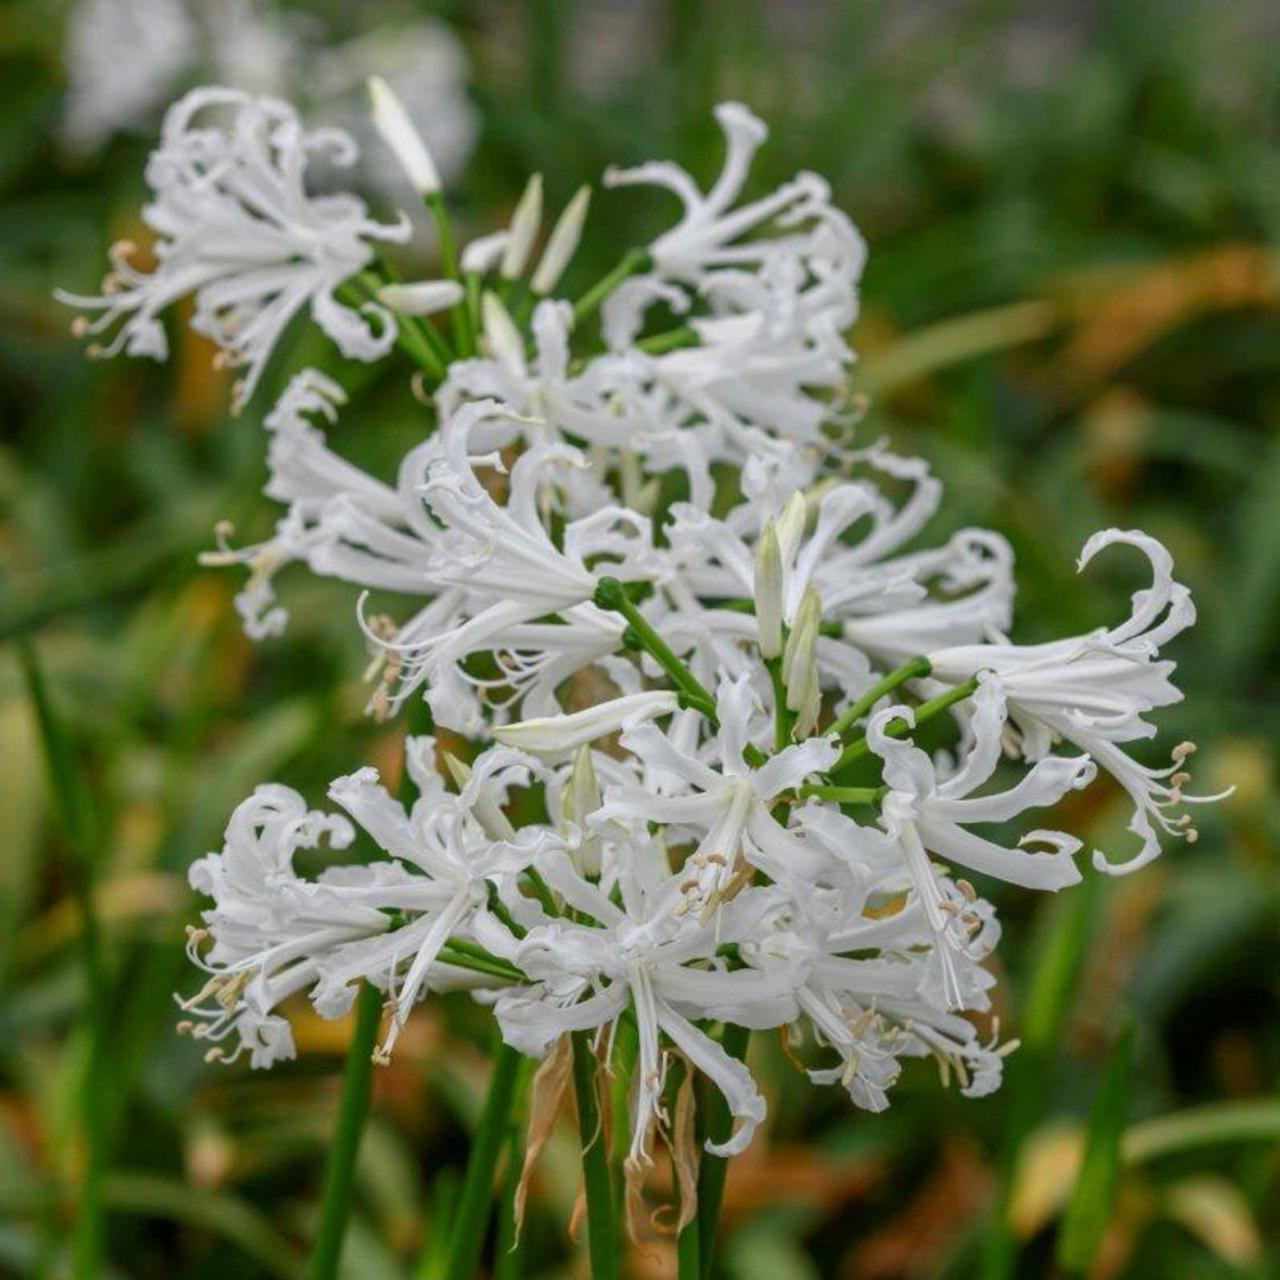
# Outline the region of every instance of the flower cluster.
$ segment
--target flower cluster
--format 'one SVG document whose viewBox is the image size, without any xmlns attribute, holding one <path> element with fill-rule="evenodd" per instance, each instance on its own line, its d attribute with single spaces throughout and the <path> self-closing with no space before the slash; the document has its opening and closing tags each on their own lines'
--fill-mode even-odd
<svg viewBox="0 0 1280 1280">
<path fill-rule="evenodd" d="M 237 605 L 255 638 L 286 625 L 274 575 L 292 562 L 359 588 L 354 614 L 373 652 L 371 712 L 384 717 L 424 700 L 454 750 L 424 735 L 407 739 L 408 798 L 363 768 L 329 789 L 341 815 L 313 812 L 293 790 L 263 786 L 234 813 L 223 850 L 195 864 L 192 885 L 214 900 L 189 949 L 208 977 L 182 1024 L 218 1057 L 265 1065 L 294 1053 L 283 1002 L 304 990 L 322 1017 L 344 1014 L 362 981 L 387 993 L 384 1059 L 424 992 L 465 985 L 490 1006 L 508 1045 L 542 1058 L 569 1033 L 587 1033 L 606 1062 L 622 1019 L 634 1024 L 637 1049 L 629 1171 L 643 1172 L 667 1117 L 667 1068 L 681 1058 L 723 1093 L 736 1127 L 712 1152 L 740 1152 L 766 1113 L 763 1096 L 716 1028 L 783 1028 L 817 1083 L 842 1083 L 857 1107 L 883 1110 L 905 1058 L 930 1057 L 971 1096 L 996 1089 L 1008 1048 L 988 1017 L 998 921 L 979 888 L 999 882 L 1054 892 L 1080 880 L 1080 839 L 1025 818 L 1109 774 L 1132 798 L 1138 853 L 1117 864 L 1095 850 L 1101 871 L 1131 870 L 1157 854 L 1161 836 L 1191 839 L 1184 743 L 1167 770 L 1139 764 L 1128 748 L 1154 731 L 1145 716 L 1180 697 L 1161 649 L 1194 619 L 1167 552 L 1146 534 L 1108 529 L 1084 546 L 1081 568 L 1111 545 L 1145 556 L 1153 578 L 1118 625 L 1043 645 L 1012 644 L 1012 551 L 997 533 L 966 528 L 936 546 L 921 539 L 943 493 L 925 462 L 852 442 L 847 331 L 855 318 L 863 244 L 819 177 L 803 173 L 764 197 L 743 197 L 765 127 L 736 103 L 718 108 L 727 159 L 709 191 L 668 162 L 608 173 L 607 185 L 659 184 L 680 200 L 679 221 L 575 301 L 556 295 L 587 218 L 585 191 L 560 214 L 539 254 L 543 189 L 533 180 L 505 230 L 467 244 L 442 280 L 377 285 L 375 331 L 334 301 L 334 286 L 374 261 L 372 241 L 399 236 L 348 199 L 310 197 L 301 185 L 308 155 L 334 139 L 306 133 L 282 104 L 207 92 L 175 107 L 152 167 L 161 267 L 150 277 L 118 268 L 122 286 L 98 302 L 131 351 L 160 351 L 159 307 L 194 291 L 197 325 L 258 371 L 287 317 L 305 306 L 345 351 L 372 359 L 398 339 L 432 400 L 434 426 L 385 482 L 337 455 L 324 435 L 345 397 L 325 373 L 301 372 L 267 417 L 270 496 L 285 510 L 267 542 L 236 548 L 225 528 L 208 560 L 250 567 Z M 432 158 L 382 85 L 374 93 L 379 128 L 436 214 L 443 214 Z M 236 112 L 230 123 L 196 129 L 193 113 L 214 98 Z M 380 851 L 374 860 L 343 860 L 357 825 Z M 370 612 L 372 590 L 406 601 L 398 618 Z M 325 870 L 309 876 L 294 860 L 322 844 Z M 954 746 L 927 749 L 940 727 Z"/>
</svg>

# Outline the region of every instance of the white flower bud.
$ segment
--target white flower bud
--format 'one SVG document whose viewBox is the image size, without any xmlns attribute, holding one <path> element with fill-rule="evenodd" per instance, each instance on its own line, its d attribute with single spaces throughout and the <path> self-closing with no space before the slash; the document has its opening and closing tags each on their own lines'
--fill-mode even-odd
<svg viewBox="0 0 1280 1280">
<path fill-rule="evenodd" d="M 494 269 L 502 257 L 510 238 L 509 231 L 503 230 L 471 240 L 463 249 L 460 258 L 460 266 L 463 273 L 482 275 Z"/>
<path fill-rule="evenodd" d="M 798 491 L 791 494 L 776 522 L 776 530 L 781 558 L 785 565 L 791 563 L 802 540 L 809 518 L 809 505 L 804 495 Z"/>
<path fill-rule="evenodd" d="M 535 173 L 530 179 L 515 209 L 510 226 L 510 238 L 505 248 L 500 269 L 501 275 L 506 279 L 514 279 L 521 275 L 525 268 L 542 221 L 542 175 Z"/>
<path fill-rule="evenodd" d="M 486 834 L 493 840 L 508 841 L 515 838 L 515 832 L 508 818 L 502 811 L 494 795 L 488 790 L 482 788 L 472 808 L 472 812 Z M 472 776 L 470 766 L 449 752 L 444 752 L 443 757 L 449 772 L 460 792 L 465 790 Z"/>
<path fill-rule="evenodd" d="M 385 285 L 378 290 L 378 299 L 392 310 L 411 316 L 425 316 L 449 309 L 459 304 L 466 296 L 462 286 L 451 280 L 435 280 L 412 283 L 400 283 Z"/>
<path fill-rule="evenodd" d="M 591 187 L 584 185 L 577 192 L 563 211 L 552 230 L 540 261 L 532 277 L 531 286 L 535 293 L 545 295 L 555 288 L 579 245 L 590 201 Z"/>
<path fill-rule="evenodd" d="M 525 360 L 524 352 L 525 348 L 524 340 L 514 321 L 501 301 L 493 292 L 485 291 L 482 300 L 482 312 L 484 336 L 490 353 L 501 362 L 512 368 L 523 369 Z"/>
<path fill-rule="evenodd" d="M 437 193 L 441 186 L 438 171 L 423 138 L 409 117 L 402 103 L 382 77 L 373 75 L 368 81 L 374 125 L 400 164 L 416 192 L 423 198 Z"/>
<path fill-rule="evenodd" d="M 818 593 L 810 586 L 801 601 L 784 651 L 782 672 L 788 709 L 798 714 L 795 730 L 799 737 L 807 737 L 816 725 L 821 703 L 820 684 L 816 659 L 816 645 L 821 621 L 822 609 Z"/>
<path fill-rule="evenodd" d="M 655 718 L 676 711 L 679 705 L 676 693 L 668 691 L 650 691 L 621 697 L 573 714 L 532 719 L 494 728 L 494 738 L 501 743 L 537 754 L 553 755 L 567 752 L 620 729 L 626 724 Z"/>
<path fill-rule="evenodd" d="M 775 522 L 771 519 L 767 524 L 757 546 L 756 552 L 754 582 L 755 608 L 760 654 L 767 659 L 776 658 L 782 653 L 783 593 L 782 564 Z"/>
<path fill-rule="evenodd" d="M 579 841 L 571 850 L 574 863 L 582 874 L 592 876 L 599 875 L 601 868 L 600 838 L 586 830 L 586 818 L 601 806 L 602 796 L 589 745 L 584 744 L 578 750 L 563 798 L 563 821 L 577 825 L 581 833 Z"/>
</svg>

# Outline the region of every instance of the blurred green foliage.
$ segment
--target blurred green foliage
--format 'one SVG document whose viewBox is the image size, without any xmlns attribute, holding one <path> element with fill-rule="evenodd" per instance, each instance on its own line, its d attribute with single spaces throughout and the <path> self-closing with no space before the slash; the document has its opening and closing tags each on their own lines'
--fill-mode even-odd
<svg viewBox="0 0 1280 1280">
<path fill-rule="evenodd" d="M 842 1093 L 813 1089 L 763 1035 L 753 1052 L 772 1105 L 767 1133 L 729 1179 L 724 1272 L 747 1280 L 1052 1275 L 1055 1241 L 1117 1025 L 1134 1019 L 1133 1065 L 1097 1111 L 1084 1168 L 1101 1144 L 1124 1156 L 1110 1204 L 1089 1203 L 1098 1277 L 1272 1276 L 1280 1243 L 1280 878 L 1275 760 L 1280 730 L 1280 9 L 1243 0 L 916 3 L 458 0 L 437 5 L 471 50 L 483 141 L 451 197 L 467 232 L 503 219 L 530 170 L 544 170 L 553 207 L 609 164 L 669 154 L 705 174 L 719 166 L 711 103 L 739 96 L 772 123 L 759 186 L 804 167 L 825 174 L 870 241 L 857 374 L 873 402 L 862 432 L 931 458 L 950 491 L 935 537 L 972 522 L 1002 530 L 1018 549 L 1021 640 L 1086 629 L 1122 611 L 1139 567 L 1109 555 L 1077 579 L 1073 556 L 1096 526 L 1144 527 L 1169 544 L 1201 610 L 1200 626 L 1176 645 L 1187 701 L 1166 715 L 1151 758 L 1194 735 L 1200 788 L 1238 787 L 1234 798 L 1202 816 L 1202 837 L 1129 880 L 1097 881 L 1062 901 L 999 894 L 1007 931 L 998 962 L 1004 1031 L 1025 1039 L 996 1098 L 970 1103 L 917 1066 L 883 1117 L 853 1113 Z M 247 537 L 270 526 L 258 416 L 292 369 L 327 360 L 354 395 L 336 438 L 360 462 L 386 473 L 423 422 L 399 372 L 335 362 L 324 342 L 300 331 L 277 359 L 255 405 L 234 421 L 208 348 L 175 324 L 172 363 L 86 362 L 50 289 L 96 283 L 108 241 L 137 232 L 145 141 L 117 138 L 96 160 L 71 161 L 57 149 L 62 5 L 9 0 L 0 32 L 0 397 L 0 634 L 34 641 L 87 787 L 107 1009 L 86 1017 L 74 855 L 43 779 L 38 728 L 11 644 L 0 660 L 0 1276 L 56 1275 L 75 1208 L 81 1074 L 94 1070 L 110 1152 L 104 1187 L 110 1276 L 297 1276 L 315 1218 L 324 1148 L 336 1108 L 346 1029 L 299 1016 L 300 1061 L 267 1077 L 209 1067 L 173 1031 L 172 991 L 189 986 L 181 926 L 195 915 L 184 868 L 215 843 L 232 805 L 268 776 L 320 797 L 325 780 L 366 760 L 394 768 L 396 733 L 364 720 L 350 592 L 300 575 L 284 586 L 294 619 L 286 638 L 253 648 L 239 634 L 229 576 L 194 566 L 221 516 Z M 484 1018 L 451 999 L 420 1012 L 394 1066 L 378 1073 L 343 1274 L 363 1280 L 436 1274 L 439 1235 L 482 1097 Z M 524 1233 L 535 1275 L 583 1273 L 564 1232 L 577 1188 L 576 1152 L 567 1126 L 546 1150 Z M 666 213 L 659 196 L 598 192 L 576 283 L 590 282 Z M 1124 849 L 1125 805 L 1098 788 L 1070 816 L 1094 840 Z M 340 4 L 295 6 L 352 32 L 414 7 Z M 669 1274 L 672 1242 L 656 1236 L 631 1256 L 634 1275 Z"/>
</svg>

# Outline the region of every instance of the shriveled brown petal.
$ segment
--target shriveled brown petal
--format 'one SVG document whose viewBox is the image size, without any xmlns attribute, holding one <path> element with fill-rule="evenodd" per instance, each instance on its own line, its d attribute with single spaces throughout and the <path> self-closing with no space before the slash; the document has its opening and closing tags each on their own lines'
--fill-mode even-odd
<svg viewBox="0 0 1280 1280">
<path fill-rule="evenodd" d="M 539 1067 L 531 1086 L 525 1158 L 513 1201 L 517 1238 L 522 1227 L 529 1185 L 536 1162 L 552 1133 L 572 1076 L 573 1051 L 571 1036 L 564 1034 Z M 575 1219 L 579 1216 L 575 1206 Z"/>
</svg>

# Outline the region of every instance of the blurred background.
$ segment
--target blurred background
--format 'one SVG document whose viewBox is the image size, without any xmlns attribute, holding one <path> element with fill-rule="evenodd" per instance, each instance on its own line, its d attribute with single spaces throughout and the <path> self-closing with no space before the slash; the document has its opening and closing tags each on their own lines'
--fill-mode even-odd
<svg viewBox="0 0 1280 1280">
<path fill-rule="evenodd" d="M 87 848 L 95 866 L 104 966 L 105 1059 L 94 1064 L 110 1156 L 105 1182 L 112 1277 L 297 1277 L 314 1216 L 348 1028 L 297 1012 L 298 1062 L 267 1074 L 205 1066 L 192 1042 L 175 1037 L 172 991 L 194 989 L 181 928 L 196 916 L 185 867 L 218 843 L 229 811 L 258 781 L 275 777 L 320 801 L 326 780 L 367 760 L 395 771 L 399 730 L 366 721 L 350 591 L 300 574 L 281 583 L 294 619 L 286 636 L 255 647 L 242 637 L 231 601 L 238 576 L 195 566 L 222 517 L 247 541 L 270 527 L 260 417 L 291 371 L 323 360 L 354 395 L 333 438 L 348 455 L 385 474 L 422 427 L 400 367 L 341 363 L 325 341 L 300 330 L 278 354 L 255 402 L 236 420 L 205 343 L 175 323 L 171 363 L 87 362 L 52 288 L 94 289 L 114 239 L 140 240 L 144 161 L 165 105 L 188 85 L 218 79 L 291 97 L 311 120 L 362 126 L 363 80 L 373 70 L 393 79 L 439 155 L 463 235 L 502 223 L 530 172 L 544 171 L 552 208 L 610 163 L 676 157 L 704 181 L 719 170 L 721 142 L 708 110 L 721 97 L 741 98 L 773 128 L 752 182 L 761 190 L 803 167 L 825 174 L 869 241 L 857 379 L 872 403 L 862 434 L 930 458 L 950 493 L 930 541 L 971 522 L 1002 530 L 1018 549 L 1019 640 L 1082 631 L 1124 613 L 1143 568 L 1116 551 L 1076 578 L 1074 555 L 1097 526 L 1143 527 L 1169 544 L 1200 608 L 1200 624 L 1174 647 L 1188 701 L 1165 714 L 1150 760 L 1194 736 L 1196 784 L 1237 794 L 1199 817 L 1201 837 L 1138 874 L 1051 900 L 1004 892 L 998 999 L 1004 1032 L 1022 1038 L 1001 1094 L 970 1102 L 915 1063 L 882 1117 L 855 1112 L 841 1091 L 812 1088 L 770 1037 L 756 1036 L 753 1063 L 771 1102 L 768 1125 L 728 1182 L 722 1273 L 744 1279 L 1053 1276 L 1055 1238 L 1118 1029 L 1131 1017 L 1135 1044 L 1094 1119 L 1123 1129 L 1121 1167 L 1092 1274 L 1103 1277 L 1260 1277 L 1280 1274 L 1280 875 L 1275 764 L 1280 718 L 1280 6 L 1238 0 L 967 0 L 867 3 L 832 0 L 561 0 L 269 5 L 263 0 L 9 0 L 0 19 L 0 562 L 0 1276 L 58 1275 L 78 1175 L 77 1098 L 87 1064 L 74 853 Z M 437 1275 L 440 1237 L 485 1085 L 487 1017 L 451 998 L 424 1006 L 376 1083 L 344 1273 L 363 1280 Z M 584 1275 L 565 1233 L 578 1182 L 576 1145 L 567 1127 L 545 1153 L 527 1220 L 528 1275 Z M 22 637 L 35 647 L 85 795 L 86 827 L 67 832 L 46 784 L 39 731 L 17 659 Z M 661 194 L 598 191 L 572 294 L 670 216 Z M 1123 796 L 1100 785 L 1076 800 L 1067 825 L 1127 853 Z M 354 178 L 380 213 L 409 198 L 375 153 Z M 628 1261 L 636 1277 L 672 1274 L 671 1240 L 647 1230 Z"/>
</svg>

